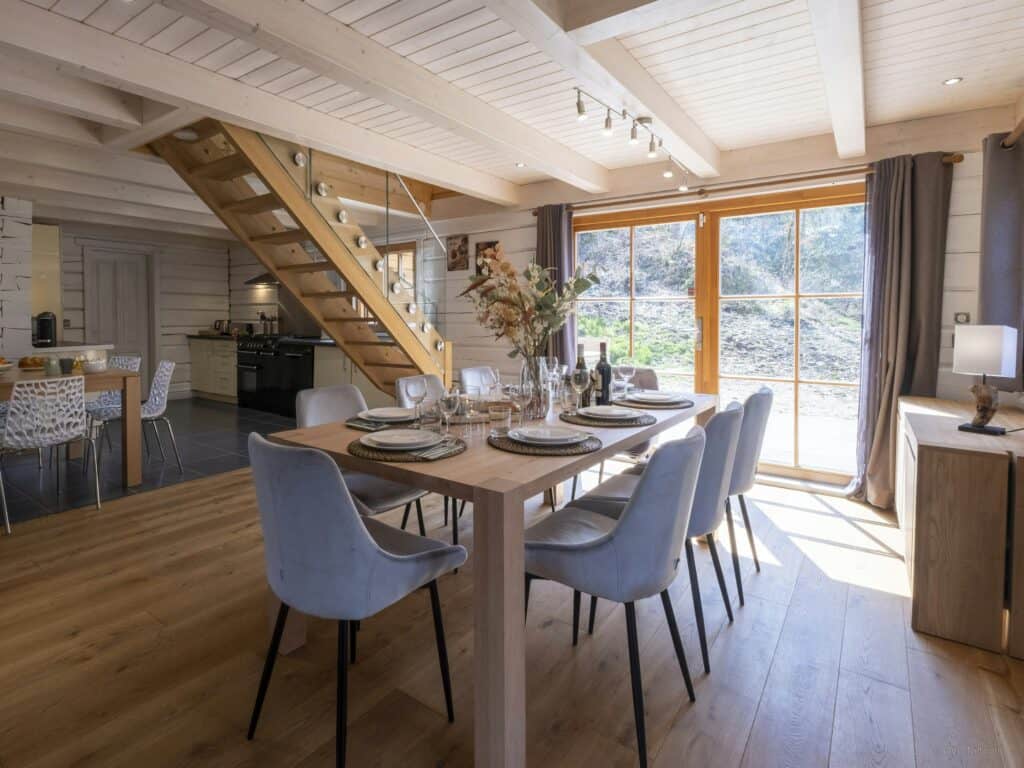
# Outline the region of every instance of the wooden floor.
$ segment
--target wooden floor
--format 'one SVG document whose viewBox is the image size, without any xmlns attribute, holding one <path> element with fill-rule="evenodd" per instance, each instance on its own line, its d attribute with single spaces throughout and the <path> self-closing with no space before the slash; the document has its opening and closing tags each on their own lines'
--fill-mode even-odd
<svg viewBox="0 0 1024 768">
<path fill-rule="evenodd" d="M 0 546 L 0 767 L 333 766 L 334 743 L 335 629 L 326 622 L 311 622 L 309 645 L 279 662 L 255 742 L 245 742 L 245 729 L 267 640 L 261 537 L 248 470 L 110 502 L 99 512 L 82 509 L 20 525 Z M 761 487 L 750 498 L 763 566 L 759 575 L 742 547 L 747 601 L 728 625 L 706 549 L 697 553 L 711 640 L 711 676 L 702 674 L 686 570 L 671 590 L 696 684 L 697 703 L 688 703 L 658 600 L 638 605 L 650 751 L 653 766 L 1008 766 L 1024 764 L 1024 664 L 911 632 L 899 533 L 890 519 L 840 499 Z M 417 593 L 362 626 L 358 661 L 350 675 L 349 766 L 471 766 L 472 702 L 472 556 L 466 569 L 440 582 L 455 692 L 456 724 L 445 722 L 427 594 Z M 542 581 L 533 587 L 527 638 L 529 765 L 534 766 L 632 766 L 636 760 L 623 611 L 603 602 L 595 634 L 570 647 L 570 592 Z M 437 500 L 430 500 L 428 522 L 432 535 L 444 537 Z M 472 545 L 472 515 L 462 520 L 463 541 Z"/>
</svg>

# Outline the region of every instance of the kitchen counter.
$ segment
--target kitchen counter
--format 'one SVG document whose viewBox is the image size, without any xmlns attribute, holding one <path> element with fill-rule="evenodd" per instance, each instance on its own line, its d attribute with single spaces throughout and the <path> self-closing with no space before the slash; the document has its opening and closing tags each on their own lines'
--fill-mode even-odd
<svg viewBox="0 0 1024 768">
<path fill-rule="evenodd" d="M 61 356 L 76 355 L 88 352 L 97 351 L 109 351 L 113 349 L 115 345 L 109 344 L 91 344 L 65 345 L 50 347 L 31 347 L 21 355 L 21 357 L 30 356 Z"/>
<path fill-rule="evenodd" d="M 196 334 L 187 334 L 187 339 L 195 339 L 217 341 L 228 341 L 235 342 L 235 337 L 229 334 L 212 335 Z"/>
<path fill-rule="evenodd" d="M 282 343 L 306 345 L 311 346 L 337 346 L 333 339 L 318 338 L 320 339 L 288 336 L 282 336 L 277 338 L 278 342 Z M 230 335 L 216 335 L 188 334 L 187 338 L 192 339 L 218 341 L 236 341 L 239 339 L 244 340 L 251 337 L 239 336 L 237 339 Z"/>
</svg>

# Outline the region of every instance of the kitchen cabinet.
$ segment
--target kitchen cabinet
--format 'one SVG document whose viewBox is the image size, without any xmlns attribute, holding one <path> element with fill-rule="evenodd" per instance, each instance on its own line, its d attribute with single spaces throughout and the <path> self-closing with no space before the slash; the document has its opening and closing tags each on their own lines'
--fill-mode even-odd
<svg viewBox="0 0 1024 768">
<path fill-rule="evenodd" d="M 237 402 L 237 358 L 236 345 L 233 340 L 210 338 L 190 337 L 189 341 L 191 364 L 191 384 L 194 396 L 233 403 Z"/>
</svg>

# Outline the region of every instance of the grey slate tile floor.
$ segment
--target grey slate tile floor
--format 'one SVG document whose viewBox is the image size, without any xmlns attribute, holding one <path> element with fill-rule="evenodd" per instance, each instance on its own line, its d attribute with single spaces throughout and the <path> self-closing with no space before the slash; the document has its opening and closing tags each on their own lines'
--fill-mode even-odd
<svg viewBox="0 0 1024 768">
<path fill-rule="evenodd" d="M 105 501 L 248 466 L 247 441 L 249 433 L 254 431 L 264 435 L 295 427 L 294 420 L 272 414 L 206 400 L 191 399 L 170 401 L 167 414 L 173 426 L 183 464 L 184 472 L 179 472 L 165 429 L 161 428 L 166 459 L 162 460 L 150 427 L 146 428 L 152 451 L 143 450 L 143 484 L 126 491 L 120 482 L 120 428 L 117 422 L 110 426 L 113 451 L 104 446 L 101 470 L 101 499 Z M 80 459 L 62 462 L 60 496 L 57 492 L 55 461 L 52 466 L 44 452 L 44 467 L 39 469 L 36 454 L 7 455 L 3 460 L 3 481 L 12 525 L 42 516 L 93 504 L 94 493 L 91 469 L 83 476 Z"/>
</svg>

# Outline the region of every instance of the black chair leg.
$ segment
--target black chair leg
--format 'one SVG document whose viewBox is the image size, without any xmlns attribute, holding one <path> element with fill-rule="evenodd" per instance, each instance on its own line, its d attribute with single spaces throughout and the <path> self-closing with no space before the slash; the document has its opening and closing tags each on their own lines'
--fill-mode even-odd
<svg viewBox="0 0 1024 768">
<path fill-rule="evenodd" d="M 443 525 L 446 526 L 448 525 L 449 499 L 449 497 L 445 496 L 444 499 L 444 512 Z"/>
<path fill-rule="evenodd" d="M 341 619 L 338 623 L 337 684 L 336 723 L 336 768 L 344 768 L 346 759 L 347 733 L 347 682 L 348 666 L 347 661 L 348 651 L 347 647 L 350 630 L 348 621 Z"/>
<path fill-rule="evenodd" d="M 577 590 L 573 590 L 573 614 L 572 637 L 572 644 L 574 648 L 578 645 L 579 625 L 581 602 L 581 593 Z"/>
<path fill-rule="evenodd" d="M 461 504 L 459 508 L 458 517 L 461 518 L 465 510 L 466 502 L 466 500 L 462 500 Z M 453 507 L 454 505 L 454 499 L 453 501 Z"/>
<path fill-rule="evenodd" d="M 579 476 L 574 474 L 571 491 L 571 500 L 575 500 L 576 496 Z"/>
<path fill-rule="evenodd" d="M 406 529 L 412 506 L 412 502 L 406 504 L 402 520 L 401 527 L 402 531 Z"/>
<path fill-rule="evenodd" d="M 592 595 L 590 598 L 589 619 L 588 624 L 588 634 L 593 636 L 596 615 L 597 601 L 597 597 Z"/>
<path fill-rule="evenodd" d="M 279 609 L 267 655 L 265 661 L 247 734 L 247 740 L 253 740 L 267 690 L 275 664 L 281 639 L 289 611 L 289 607 L 282 602 Z"/>
<path fill-rule="evenodd" d="M 674 611 L 668 591 L 664 589 L 661 593 L 662 603 L 680 667 L 687 690 L 690 701 L 695 702 L 695 695 L 691 678 L 675 616 Z"/>
<path fill-rule="evenodd" d="M 691 540 L 687 538 L 684 546 L 688 569 L 695 616 L 697 623 L 702 659 L 706 673 L 710 673 L 710 667 L 705 625 L 702 606 L 702 602 Z"/>
<path fill-rule="evenodd" d="M 525 574 L 524 595 L 524 623 L 528 615 L 528 608 L 530 596 L 530 591 L 532 580 L 531 574 Z"/>
<path fill-rule="evenodd" d="M 728 497 L 725 502 L 727 523 L 735 578 L 737 586 L 739 605 L 744 606 L 744 596 L 742 584 L 739 558 L 734 528 L 734 522 L 731 507 L 730 499 Z"/>
<path fill-rule="evenodd" d="M 351 664 L 355 664 L 357 659 L 357 641 L 358 621 L 349 621 L 349 641 L 350 645 L 349 654 L 349 661 Z"/>
<path fill-rule="evenodd" d="M 421 502 L 421 499 L 416 499 L 415 503 L 417 515 L 418 527 L 420 536 L 426 536 L 426 531 Z"/>
<path fill-rule="evenodd" d="M 445 698 L 448 719 L 450 723 L 454 722 L 454 715 L 449 664 L 442 619 L 441 608 L 436 580 L 429 583 L 429 587 L 433 616 L 437 647 Z"/>
<path fill-rule="evenodd" d="M 639 759 L 640 768 L 646 768 L 647 764 L 645 722 L 642 681 L 638 645 L 635 605 L 631 602 L 625 604 L 627 624 L 627 635 L 629 659 L 630 663 L 633 701 Z"/>
<path fill-rule="evenodd" d="M 705 537 L 710 551 L 717 578 L 723 601 L 724 601 L 728 618 L 730 623 L 734 621 L 733 613 L 722 568 L 713 534 L 709 534 Z"/>
<path fill-rule="evenodd" d="M 758 556 L 756 550 L 754 538 L 746 505 L 744 495 L 740 494 L 738 497 L 742 515 L 747 533 L 751 549 L 756 571 L 760 573 L 760 566 Z"/>
</svg>

